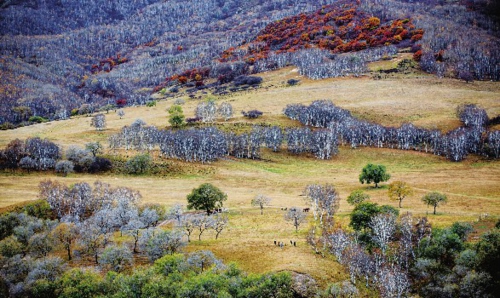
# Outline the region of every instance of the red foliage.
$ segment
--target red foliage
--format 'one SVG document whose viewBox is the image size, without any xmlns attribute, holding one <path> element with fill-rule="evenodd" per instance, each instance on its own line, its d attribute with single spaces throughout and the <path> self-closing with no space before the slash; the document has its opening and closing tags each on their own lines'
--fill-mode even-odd
<svg viewBox="0 0 500 298">
<path fill-rule="evenodd" d="M 93 74 L 98 73 L 102 71 L 110 72 L 115 66 L 125 63 L 129 61 L 127 58 L 123 57 L 119 54 L 115 57 L 109 57 L 105 59 L 99 61 L 99 65 L 95 64 L 91 66 L 91 71 Z"/>
<path fill-rule="evenodd" d="M 381 46 L 406 40 L 416 41 L 422 38 L 423 30 L 415 28 L 410 19 L 396 20 L 382 24 L 379 18 L 367 14 L 359 8 L 359 3 L 354 1 L 344 1 L 336 4 L 323 6 L 321 10 L 310 13 L 304 13 L 273 22 L 263 29 L 254 40 L 241 47 L 242 51 L 246 49 L 248 54 L 242 59 L 251 65 L 261 59 L 268 57 L 269 53 L 274 52 L 279 53 L 290 52 L 313 47 L 329 50 L 337 53 L 362 50 L 369 47 Z M 220 61 L 232 61 L 241 59 L 235 55 L 236 48 L 230 48 L 222 53 Z"/>
<path fill-rule="evenodd" d="M 125 99 L 118 99 L 117 101 L 116 99 L 116 104 L 118 107 L 122 107 L 126 105 L 127 104 L 127 100 Z"/>
<path fill-rule="evenodd" d="M 422 55 L 422 50 L 418 50 L 418 51 L 414 53 L 413 58 L 415 61 L 420 62 Z"/>
<path fill-rule="evenodd" d="M 315 47 L 337 53 L 341 53 L 353 51 L 358 51 L 368 48 L 400 43 L 402 41 L 407 40 L 414 42 L 421 39 L 424 30 L 415 28 L 410 19 L 387 21 L 382 24 L 380 19 L 364 12 L 360 7 L 359 1 L 343 0 L 331 5 L 324 6 L 318 11 L 291 16 L 271 23 L 258 33 L 254 40 L 242 43 L 240 47 L 232 47 L 221 53 L 219 62 L 244 61 L 251 65 L 262 59 L 266 59 L 270 53 L 289 53 Z M 198 83 L 209 77 L 209 69 L 191 69 L 166 79 L 166 83 L 178 81 L 181 85 L 189 81 Z M 222 74 L 218 79 L 222 83 L 231 80 Z M 183 50 L 180 45 L 177 50 Z M 247 53 L 242 58 L 241 53 Z"/>
<path fill-rule="evenodd" d="M 421 40 L 423 36 L 421 35 L 423 34 L 416 34 L 412 36 L 411 40 L 415 42 L 416 41 L 417 41 Z"/>
<path fill-rule="evenodd" d="M 186 84 L 188 80 L 189 79 L 185 76 L 182 76 L 178 77 L 178 82 L 181 84 Z"/>
</svg>

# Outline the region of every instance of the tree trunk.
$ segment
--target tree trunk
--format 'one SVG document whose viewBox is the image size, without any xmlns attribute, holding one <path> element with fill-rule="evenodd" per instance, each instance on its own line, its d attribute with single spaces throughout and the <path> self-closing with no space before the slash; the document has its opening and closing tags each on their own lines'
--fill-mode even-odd
<svg viewBox="0 0 500 298">
<path fill-rule="evenodd" d="M 71 261 L 72 259 L 71 250 L 70 246 L 67 247 L 68 261 Z"/>
<path fill-rule="evenodd" d="M 263 215 L 263 207 L 261 207 L 261 215 Z"/>
<path fill-rule="evenodd" d="M 133 251 L 134 253 L 138 253 L 137 248 L 138 238 L 136 238 L 134 242 L 134 246 Z"/>
<path fill-rule="evenodd" d="M 401 203 L 402 203 L 402 199 L 399 199 L 399 208 L 402 208 Z"/>
<path fill-rule="evenodd" d="M 436 212 L 436 207 L 438 206 L 434 205 L 434 211 L 433 213 L 435 216 Z"/>
</svg>

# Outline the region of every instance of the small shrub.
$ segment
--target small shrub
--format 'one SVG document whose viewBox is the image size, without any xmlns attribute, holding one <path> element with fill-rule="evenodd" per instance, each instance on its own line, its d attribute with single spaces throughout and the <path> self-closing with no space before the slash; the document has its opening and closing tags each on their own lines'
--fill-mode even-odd
<svg viewBox="0 0 500 298">
<path fill-rule="evenodd" d="M 126 165 L 125 165 L 127 173 L 132 174 L 142 174 L 146 172 L 150 169 L 152 160 L 149 154 L 139 154 L 127 160 Z"/>
<path fill-rule="evenodd" d="M 32 116 L 29 118 L 29 122 L 40 123 L 46 122 L 49 120 L 40 116 Z"/>
<path fill-rule="evenodd" d="M 243 116 L 244 116 L 250 119 L 254 119 L 259 117 L 262 116 L 263 112 L 256 110 L 251 110 L 247 112 L 243 111 L 242 112 Z"/>
<path fill-rule="evenodd" d="M 55 171 L 64 175 L 62 176 L 67 176 L 67 174 L 75 172 L 74 171 L 74 163 L 68 160 L 60 160 L 62 161 L 58 161 L 55 165 Z"/>
<path fill-rule="evenodd" d="M 297 85 L 300 81 L 301 80 L 293 79 L 289 79 L 287 82 L 288 85 L 291 86 Z"/>
<path fill-rule="evenodd" d="M 158 101 L 152 100 L 154 101 L 148 101 L 146 104 L 147 107 L 152 107 L 156 106 L 157 102 Z"/>
<path fill-rule="evenodd" d="M 120 272 L 133 265 L 133 259 L 132 252 L 125 246 L 111 246 L 106 248 L 103 252 L 99 262 L 103 268 L 117 272 Z"/>
<path fill-rule="evenodd" d="M 261 84 L 263 80 L 261 77 L 253 76 L 239 76 L 234 79 L 234 84 L 235 86 L 248 85 L 257 85 Z"/>
<path fill-rule="evenodd" d="M 174 101 L 174 105 L 183 105 L 185 104 L 185 100 L 184 100 L 180 98 L 179 98 Z"/>
<path fill-rule="evenodd" d="M 191 124 L 193 124 L 201 121 L 202 119 L 199 117 L 194 117 L 192 118 L 188 118 L 186 119 L 186 123 Z"/>
<path fill-rule="evenodd" d="M 108 171 L 112 169 L 112 164 L 110 160 L 106 158 L 98 157 L 97 156 L 89 167 L 88 170 L 89 173 L 96 173 Z"/>
</svg>

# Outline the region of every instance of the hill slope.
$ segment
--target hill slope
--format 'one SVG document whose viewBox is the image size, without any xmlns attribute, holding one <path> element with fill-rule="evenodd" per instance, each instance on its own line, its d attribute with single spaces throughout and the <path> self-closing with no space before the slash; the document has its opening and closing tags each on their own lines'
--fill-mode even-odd
<svg viewBox="0 0 500 298">
<path fill-rule="evenodd" d="M 469 80 L 476 78 L 498 80 L 500 55 L 498 36 L 498 23 L 474 11 L 468 11 L 466 6 L 455 4 L 439 5 L 431 1 L 415 3 L 386 0 L 377 2 L 280 0 L 268 1 L 159 1 L 118 1 L 112 5 L 105 1 L 46 1 L 42 5 L 35 1 L 4 1 L 0 10 L 1 33 L 0 44 L 0 123 L 27 124 L 30 116 L 41 116 L 51 119 L 64 119 L 72 113 L 94 111 L 105 105 L 128 104 L 143 104 L 149 100 L 154 87 L 165 82 L 165 78 L 196 68 L 208 68 L 213 78 L 217 78 L 223 69 L 242 69 L 243 73 L 264 71 L 292 63 L 300 67 L 302 73 L 314 78 L 364 73 L 364 64 L 350 64 L 355 58 L 339 58 L 337 64 L 330 59 L 329 51 L 319 51 L 314 48 L 327 48 L 339 52 L 358 50 L 372 44 L 385 43 L 399 37 L 409 39 L 420 32 L 404 32 L 406 23 L 399 24 L 389 21 L 412 19 L 415 27 L 424 29 L 425 33 L 414 51 L 421 49 L 418 58 L 423 69 L 441 76 L 456 76 Z M 332 38 L 316 38 L 330 30 L 315 32 L 313 24 L 306 24 L 300 35 L 292 34 L 289 27 L 272 26 L 274 21 L 281 20 L 286 23 L 304 18 L 311 21 L 320 19 L 322 5 L 331 5 L 322 9 L 336 11 Z M 380 31 L 377 40 L 366 35 L 365 23 L 373 15 L 381 21 L 381 30 L 385 24 L 394 28 Z M 267 56 L 266 46 L 275 50 L 286 46 L 287 56 L 273 55 L 261 61 L 254 61 Z M 255 47 L 258 43 L 245 43 L 253 40 L 267 43 L 263 50 Z M 268 39 L 270 30 L 282 39 L 276 41 Z M 292 53 L 288 50 L 313 47 L 314 49 Z M 379 59 L 394 52 L 375 53 Z M 250 46 L 258 50 L 254 53 L 246 53 Z M 312 41 L 301 45 L 302 39 Z M 301 36 L 310 30 L 310 34 Z"/>
</svg>

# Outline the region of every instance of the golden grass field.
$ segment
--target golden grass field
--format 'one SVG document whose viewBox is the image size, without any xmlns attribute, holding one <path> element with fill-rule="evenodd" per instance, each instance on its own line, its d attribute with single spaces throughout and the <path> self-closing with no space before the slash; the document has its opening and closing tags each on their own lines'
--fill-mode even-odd
<svg viewBox="0 0 500 298">
<path fill-rule="evenodd" d="M 454 163 L 437 156 L 418 152 L 368 148 L 352 149 L 345 147 L 331 160 L 321 161 L 309 156 L 294 156 L 285 152 L 273 153 L 263 149 L 262 160 L 240 160 L 231 158 L 206 165 L 167 161 L 176 167 L 185 169 L 182 173 L 164 176 L 94 175 L 72 174 L 65 178 L 47 173 L 0 173 L 0 207 L 37 198 L 37 186 L 43 179 L 56 179 L 68 184 L 84 181 L 92 182 L 98 179 L 116 186 L 125 186 L 140 190 L 144 202 L 158 202 L 170 206 L 176 203 L 185 204 L 187 194 L 201 183 L 210 182 L 229 194 L 227 204 L 230 211 L 230 225 L 216 242 L 208 231 L 199 242 L 196 233 L 186 250 L 209 249 L 226 262 L 235 261 L 245 270 L 257 273 L 285 270 L 309 273 L 322 284 L 347 278 L 345 272 L 333 259 L 316 255 L 305 242 L 308 224 L 303 224 L 296 235 L 292 225 L 284 221 L 282 207 L 307 206 L 301 194 L 306 185 L 313 183 L 330 183 L 335 185 L 342 199 L 337 219 L 345 227 L 348 223 L 348 215 L 352 207 L 344 201 L 352 190 L 364 188 L 374 202 L 396 206 L 398 202 L 389 200 L 386 188 L 375 189 L 359 183 L 358 176 L 363 166 L 370 162 L 386 165 L 392 180 L 404 180 L 416 190 L 412 196 L 404 200 L 401 212 L 410 212 L 417 216 L 428 216 L 433 226 L 446 226 L 455 221 L 474 221 L 483 213 L 498 217 L 500 213 L 500 161 L 487 160 L 477 156 L 469 156 L 464 162 Z M 336 104 L 351 111 L 356 116 L 382 124 L 396 126 L 408 121 L 427 128 L 436 128 L 446 131 L 460 125 L 455 114 L 457 104 L 474 103 L 486 109 L 490 117 L 500 114 L 500 83 L 480 82 L 467 83 L 450 79 L 441 79 L 420 73 L 409 76 L 395 76 L 381 80 L 374 80 L 369 77 L 332 79 L 312 81 L 302 77 L 291 67 L 263 74 L 264 84 L 259 90 L 239 93 L 223 98 L 218 98 L 216 102 L 229 101 L 233 106 L 235 117 L 228 123 L 250 122 L 242 117 L 238 111 L 256 109 L 264 111 L 264 116 L 252 122 L 287 125 L 297 125 L 280 114 L 288 103 L 308 103 L 318 99 L 330 99 Z M 54 141 L 64 147 L 98 140 L 105 143 L 108 136 L 139 118 L 152 125 L 167 127 L 168 108 L 173 104 L 173 99 L 159 101 L 155 107 L 132 107 L 124 109 L 126 116 L 121 120 L 113 111 L 106 115 L 108 129 L 98 133 L 90 127 L 90 117 L 78 117 L 63 121 L 45 123 L 7 131 L 0 131 L 0 146 L 4 147 L 11 139 L 38 136 Z M 449 203 L 437 208 L 438 215 L 432 215 L 432 209 L 423 204 L 420 199 L 428 191 L 439 191 L 447 194 Z M 271 204 L 261 216 L 258 209 L 250 206 L 251 199 L 259 193 L 272 197 Z M 186 103 L 183 107 L 186 116 L 192 118 L 197 101 L 184 97 Z M 287 246 L 282 250 L 272 244 L 274 240 L 282 241 L 297 240 L 297 247 Z M 301 82 L 298 86 L 283 87 L 287 79 L 299 77 Z"/>
</svg>

